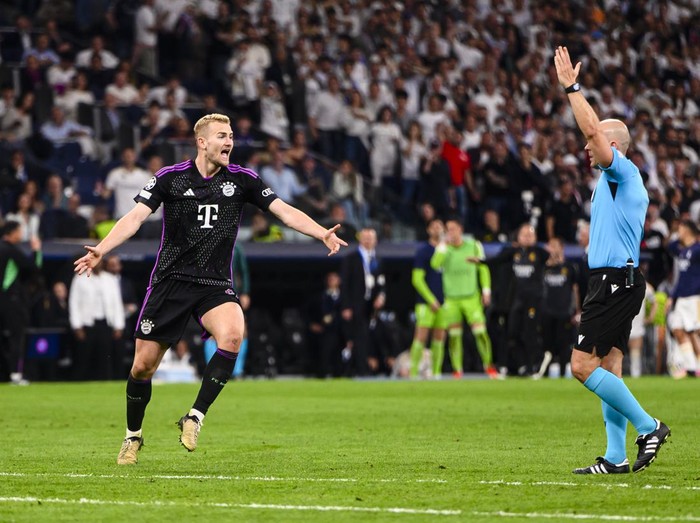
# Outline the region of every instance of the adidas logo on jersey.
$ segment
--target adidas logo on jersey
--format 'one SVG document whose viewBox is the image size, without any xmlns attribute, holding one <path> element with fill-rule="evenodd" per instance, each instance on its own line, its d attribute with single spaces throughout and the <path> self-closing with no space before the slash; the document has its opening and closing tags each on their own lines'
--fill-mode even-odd
<svg viewBox="0 0 700 523">
<path fill-rule="evenodd" d="M 182 196 L 195 196 L 195 195 L 194 191 L 190 188 L 182 194 L 184 195 Z"/>
</svg>

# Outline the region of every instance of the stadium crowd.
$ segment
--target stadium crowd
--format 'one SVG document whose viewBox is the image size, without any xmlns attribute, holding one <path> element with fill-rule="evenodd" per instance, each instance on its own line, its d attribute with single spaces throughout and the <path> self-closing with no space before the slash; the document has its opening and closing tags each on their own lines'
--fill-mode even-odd
<svg viewBox="0 0 700 523">
<path fill-rule="evenodd" d="M 431 1 L 347 0 L 128 0 L 76 1 L 4 0 L 0 12 L 0 165 L 0 217 L 20 223 L 21 242 L 88 236 L 100 239 L 129 206 L 133 196 L 161 166 L 193 155 L 193 121 L 214 109 L 233 115 L 235 140 L 234 161 L 255 169 L 278 195 L 324 223 L 342 221 L 350 241 L 364 227 L 376 227 L 381 242 L 399 238 L 425 239 L 425 225 L 431 216 L 459 216 L 466 229 L 486 242 L 514 242 L 520 224 L 531 223 L 540 242 L 559 238 L 568 244 L 587 244 L 584 232 L 597 171 L 591 169 L 571 111 L 551 65 L 554 45 L 566 44 L 575 60 L 583 61 L 581 88 L 601 118 L 615 117 L 627 122 L 634 146 L 627 154 L 640 169 L 651 199 L 642 250 L 650 285 L 671 295 L 674 275 L 672 259 L 666 249 L 684 218 L 696 223 L 700 217 L 700 1 L 586 0 L 563 2 L 516 0 Z M 249 217 L 252 240 L 271 241 L 285 238 L 282 228 L 257 215 Z M 158 236 L 157 214 L 152 228 L 144 227 L 144 237 Z"/>
</svg>

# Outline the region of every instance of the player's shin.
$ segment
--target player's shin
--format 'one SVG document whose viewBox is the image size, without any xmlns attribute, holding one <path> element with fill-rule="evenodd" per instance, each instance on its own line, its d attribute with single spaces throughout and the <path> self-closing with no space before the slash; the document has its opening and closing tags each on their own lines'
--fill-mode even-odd
<svg viewBox="0 0 700 523">
<path fill-rule="evenodd" d="M 442 372 L 442 368 L 444 360 L 444 340 L 438 340 L 434 339 L 431 343 L 432 362 L 433 368 L 433 377 L 437 379 L 441 376 Z"/>
<path fill-rule="evenodd" d="M 126 437 L 141 437 L 141 430 L 146 408 L 151 398 L 152 388 L 151 380 L 138 380 L 134 378 L 130 374 L 127 381 L 126 390 L 126 402 L 127 432 Z"/>
<path fill-rule="evenodd" d="M 458 373 L 463 373 L 463 345 L 462 338 L 463 330 L 460 328 L 451 328 L 449 331 L 449 351 L 451 363 L 453 368 L 453 372 Z"/>
<path fill-rule="evenodd" d="M 486 369 L 492 365 L 492 346 L 490 338 L 484 327 L 480 329 L 474 329 L 474 334 L 476 345 L 481 358 L 484 369 Z"/>
<path fill-rule="evenodd" d="M 410 349 L 410 374 L 409 374 L 411 378 L 416 378 L 418 375 L 419 366 L 423 351 L 423 344 L 419 339 L 414 339 Z"/>
<path fill-rule="evenodd" d="M 204 415 L 208 410 L 230 378 L 234 369 L 238 353 L 225 351 L 218 348 L 204 370 L 202 382 L 198 395 L 192 408 Z"/>
</svg>

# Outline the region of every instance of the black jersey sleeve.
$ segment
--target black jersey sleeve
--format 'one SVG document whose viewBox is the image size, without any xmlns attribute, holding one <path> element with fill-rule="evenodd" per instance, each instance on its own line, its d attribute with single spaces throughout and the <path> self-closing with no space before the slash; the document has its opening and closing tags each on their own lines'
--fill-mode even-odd
<svg viewBox="0 0 700 523">
<path fill-rule="evenodd" d="M 247 183 L 245 188 L 247 201 L 255 205 L 264 211 L 268 210 L 271 203 L 279 197 L 274 192 L 274 191 L 266 185 L 260 177 L 251 177 L 247 179 Z"/>
<path fill-rule="evenodd" d="M 168 177 L 166 174 L 160 175 L 157 172 L 156 175 L 152 177 L 134 198 L 135 202 L 144 204 L 150 208 L 152 212 L 156 211 L 160 205 L 165 199 L 167 192 Z"/>
</svg>

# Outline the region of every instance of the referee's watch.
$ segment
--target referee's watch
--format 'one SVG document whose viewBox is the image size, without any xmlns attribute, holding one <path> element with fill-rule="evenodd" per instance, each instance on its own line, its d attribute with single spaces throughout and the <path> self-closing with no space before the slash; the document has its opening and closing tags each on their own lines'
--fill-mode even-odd
<svg viewBox="0 0 700 523">
<path fill-rule="evenodd" d="M 580 86 L 578 82 L 576 82 L 570 86 L 564 89 L 567 94 L 569 94 L 581 91 L 580 90 Z"/>
</svg>

